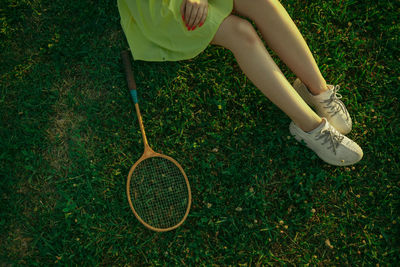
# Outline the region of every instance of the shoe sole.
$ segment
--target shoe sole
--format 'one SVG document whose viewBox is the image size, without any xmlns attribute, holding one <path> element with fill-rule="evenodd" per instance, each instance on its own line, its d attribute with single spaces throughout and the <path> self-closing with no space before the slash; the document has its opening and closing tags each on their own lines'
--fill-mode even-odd
<svg viewBox="0 0 400 267">
<path fill-rule="evenodd" d="M 302 138 L 300 134 L 297 130 L 293 122 L 291 122 L 289 126 L 289 130 L 292 135 L 294 136 L 297 141 L 301 142 L 301 140 L 304 140 L 305 143 L 308 148 L 312 150 L 315 154 L 317 154 L 320 159 L 325 162 L 331 165 L 338 166 L 348 166 L 353 165 L 357 163 L 362 159 L 363 155 L 363 152 L 361 155 L 360 159 L 354 162 L 347 162 L 343 160 L 342 162 L 331 161 L 330 159 L 326 159 L 317 152 L 312 149 L 306 141 L 306 140 Z"/>
</svg>

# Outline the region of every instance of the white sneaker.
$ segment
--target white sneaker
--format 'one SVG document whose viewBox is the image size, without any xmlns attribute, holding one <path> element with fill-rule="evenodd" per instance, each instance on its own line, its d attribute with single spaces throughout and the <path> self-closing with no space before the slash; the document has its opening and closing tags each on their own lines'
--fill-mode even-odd
<svg viewBox="0 0 400 267">
<path fill-rule="evenodd" d="M 340 133 L 328 122 L 326 118 L 322 118 L 323 122 L 315 129 L 308 133 L 299 128 L 293 121 L 290 124 L 289 129 L 292 135 L 300 142 L 303 140 L 309 148 L 313 150 L 322 160 L 329 164 L 339 166 L 345 166 L 354 164 L 361 160 L 363 153 L 362 149 L 353 141 Z"/>
<path fill-rule="evenodd" d="M 342 96 L 337 93 L 341 87 L 338 84 L 337 86 L 327 84 L 330 89 L 318 95 L 313 95 L 308 89 L 305 84 L 304 85 L 298 77 L 293 84 L 294 89 L 298 92 L 305 102 L 316 109 L 316 113 L 321 117 L 325 117 L 333 127 L 334 126 L 341 134 L 346 134 L 350 132 L 352 128 L 352 121 L 350 116 L 344 104 L 341 100 Z"/>
</svg>

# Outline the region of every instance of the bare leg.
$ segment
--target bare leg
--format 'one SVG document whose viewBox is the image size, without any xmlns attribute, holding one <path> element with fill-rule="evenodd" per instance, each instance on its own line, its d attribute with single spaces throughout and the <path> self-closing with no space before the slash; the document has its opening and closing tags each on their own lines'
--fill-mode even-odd
<svg viewBox="0 0 400 267">
<path fill-rule="evenodd" d="M 307 132 L 316 128 L 322 121 L 322 120 L 304 101 L 287 80 L 284 75 L 269 54 L 254 28 L 248 21 L 233 15 L 230 15 L 223 21 L 218 30 L 211 43 L 225 47 L 232 51 L 239 65 L 243 71 L 256 87 L 293 120 L 302 130 Z"/>
<path fill-rule="evenodd" d="M 313 94 L 318 94 L 324 91 L 328 90 L 325 79 L 323 78 L 312 54 L 304 39 L 288 13 L 278 0 L 234 0 L 234 10 L 239 14 L 247 17 L 251 19 L 255 22 L 265 41 L 268 45 L 282 60 L 301 80 Z"/>
</svg>

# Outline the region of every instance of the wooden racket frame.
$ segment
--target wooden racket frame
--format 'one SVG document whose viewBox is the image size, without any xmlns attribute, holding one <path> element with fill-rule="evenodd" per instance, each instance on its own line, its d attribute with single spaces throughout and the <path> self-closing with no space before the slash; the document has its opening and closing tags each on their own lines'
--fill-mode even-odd
<svg viewBox="0 0 400 267">
<path fill-rule="evenodd" d="M 134 103 L 142 135 L 144 146 L 144 152 L 142 156 L 136 162 L 131 168 L 128 175 L 126 191 L 129 205 L 136 218 L 146 227 L 151 230 L 159 232 L 164 232 L 169 231 L 175 229 L 181 225 L 186 219 L 190 210 L 191 204 L 191 191 L 189 182 L 185 173 L 183 169 L 179 163 L 174 159 L 170 157 L 156 152 L 151 149 L 148 143 L 145 132 L 140 111 L 138 101 L 134 101 Z M 164 158 L 170 161 L 176 165 L 179 169 L 183 175 L 187 186 L 188 192 L 188 205 L 184 216 L 181 221 L 177 224 L 171 227 L 167 228 L 157 228 L 150 225 L 144 221 L 142 219 L 137 213 L 133 206 L 130 194 L 130 183 L 132 175 L 135 169 L 141 161 L 152 157 L 159 157 Z M 129 49 L 121 52 L 122 59 L 127 81 L 128 87 L 130 91 L 134 90 L 135 92 L 137 89 L 136 84 L 131 66 L 130 59 L 130 54 Z"/>
</svg>

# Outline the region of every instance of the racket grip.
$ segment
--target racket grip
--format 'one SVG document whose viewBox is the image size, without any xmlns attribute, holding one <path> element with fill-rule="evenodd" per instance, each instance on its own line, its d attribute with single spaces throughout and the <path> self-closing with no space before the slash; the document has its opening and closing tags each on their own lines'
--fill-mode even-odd
<svg viewBox="0 0 400 267">
<path fill-rule="evenodd" d="M 121 53 L 123 65 L 125 72 L 129 90 L 135 90 L 137 89 L 136 84 L 131 66 L 130 58 L 130 54 L 128 50 L 125 50 L 121 52 Z"/>
</svg>

